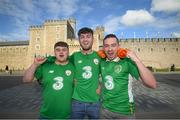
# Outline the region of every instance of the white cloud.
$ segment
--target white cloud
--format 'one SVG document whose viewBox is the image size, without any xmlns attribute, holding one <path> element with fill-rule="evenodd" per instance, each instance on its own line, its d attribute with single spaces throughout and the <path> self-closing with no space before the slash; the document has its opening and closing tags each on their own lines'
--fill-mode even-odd
<svg viewBox="0 0 180 120">
<path fill-rule="evenodd" d="M 38 17 L 38 12 L 34 12 L 34 10 L 35 6 L 33 5 L 31 0 L 19 0 L 15 1 L 9 0 L 2 0 L 0 3 L 0 14 L 2 14 L 10 17 L 12 22 L 8 24 L 12 24 L 11 32 L 10 32 L 5 35 L 1 35 L 1 37 L 0 39 L 18 40 L 23 39 L 27 39 L 28 35 L 27 37 L 28 27 L 29 25 L 33 19 L 37 19 Z"/>
<path fill-rule="evenodd" d="M 178 28 L 179 25 L 180 27 L 180 21 L 179 17 L 180 19 L 180 14 L 175 15 L 177 16 L 170 16 L 165 18 L 157 17 L 156 16 L 156 21 L 151 25 L 157 28 L 166 29 L 174 28 Z"/>
<path fill-rule="evenodd" d="M 78 7 L 77 0 L 43 0 L 43 3 L 42 1 L 38 1 L 34 0 L 33 2 L 35 3 L 36 7 L 37 7 L 41 8 L 40 11 L 43 12 L 40 14 L 44 14 L 42 13 L 44 12 L 46 12 L 51 19 L 57 19 L 61 16 L 62 17 L 68 17 L 72 15 L 77 11 Z M 44 11 L 42 11 L 43 8 Z M 39 8 L 35 8 L 37 9 Z"/>
<path fill-rule="evenodd" d="M 135 26 L 142 25 L 147 23 L 151 23 L 155 20 L 154 18 L 148 11 L 144 10 L 129 10 L 125 12 L 127 13 L 126 14 L 122 16 L 121 21 L 121 23 L 127 26 Z"/>
<path fill-rule="evenodd" d="M 31 7 L 32 3 L 28 1 L 20 0 L 17 2 L 10 0 L 8 0 L 4 1 L 4 0 L 0 2 L 0 13 L 6 15 L 7 15 L 18 18 L 19 19 L 27 20 L 31 18 L 31 17 L 28 15 L 33 14 L 33 7 L 32 5 Z M 20 5 L 19 3 L 20 1 Z"/>
<path fill-rule="evenodd" d="M 151 7 L 151 11 L 154 12 L 180 12 L 180 0 L 152 0 Z"/>
<path fill-rule="evenodd" d="M 13 41 L 15 40 L 20 41 L 29 40 L 29 37 L 27 32 L 17 31 L 12 33 L 6 34 L 5 35 L 0 33 L 0 37 L 1 35 L 0 40 L 1 41 L 6 41 L 4 40 Z M 25 33 L 26 33 L 26 34 L 25 35 Z M 13 39 L 14 38 L 16 39 Z"/>
<path fill-rule="evenodd" d="M 14 39 L 18 40 L 19 39 L 26 39 L 30 36 L 27 35 L 28 29 L 29 26 L 37 23 L 34 22 L 44 22 L 44 19 L 50 18 L 51 19 L 59 19 L 61 15 L 61 17 L 69 17 L 77 11 L 78 7 L 77 0 L 62 0 L 64 1 L 56 0 L 44 0 L 43 2 L 38 0 L 4 0 L 0 1 L 0 14 L 2 14 L 10 17 L 12 22 L 11 25 L 13 26 L 10 33 L 5 33 L 8 35 L 2 35 L 1 34 L 0 39 L 6 39 L 10 38 L 10 40 Z M 21 34 L 21 38 L 20 36 Z"/>
<path fill-rule="evenodd" d="M 81 12 L 86 14 L 93 10 L 93 8 L 89 6 L 85 5 L 83 5 L 80 7 L 81 11 L 80 9 Z"/>
<path fill-rule="evenodd" d="M 113 33 L 121 28 L 119 27 L 120 25 L 120 17 L 118 16 L 115 17 L 109 16 L 104 20 L 108 21 L 104 23 L 105 31 L 105 32 L 109 33 Z"/>
<path fill-rule="evenodd" d="M 70 16 L 76 12 L 78 8 L 78 5 L 76 0 L 62 0 L 62 12 L 63 12 L 65 16 Z"/>
</svg>

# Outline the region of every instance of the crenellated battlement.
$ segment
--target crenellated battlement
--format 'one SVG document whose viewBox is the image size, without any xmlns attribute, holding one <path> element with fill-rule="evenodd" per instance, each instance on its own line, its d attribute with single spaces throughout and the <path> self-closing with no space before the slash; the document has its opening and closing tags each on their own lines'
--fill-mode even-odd
<svg viewBox="0 0 180 120">
<path fill-rule="evenodd" d="M 120 38 L 119 41 L 122 42 L 149 42 L 147 43 L 152 42 L 152 43 L 155 42 L 159 42 L 163 43 L 164 41 L 164 43 L 171 42 L 180 42 L 180 38 L 128 38 L 124 39 Z"/>
<path fill-rule="evenodd" d="M 30 26 L 29 28 L 30 30 L 35 29 L 43 29 L 45 27 L 41 25 L 36 25 L 34 26 Z"/>
<path fill-rule="evenodd" d="M 60 19 L 55 20 L 53 19 L 54 20 L 51 19 L 47 20 L 45 20 L 45 23 L 54 23 L 67 21 L 68 20 Z"/>
<path fill-rule="evenodd" d="M 104 31 L 105 30 L 103 26 L 97 26 L 95 30 L 98 31 Z"/>
</svg>

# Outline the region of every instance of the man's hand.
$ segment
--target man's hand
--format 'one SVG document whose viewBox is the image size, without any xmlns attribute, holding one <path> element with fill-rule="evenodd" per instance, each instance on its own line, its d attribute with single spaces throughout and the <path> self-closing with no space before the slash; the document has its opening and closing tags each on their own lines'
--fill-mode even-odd
<svg viewBox="0 0 180 120">
<path fill-rule="evenodd" d="M 98 86 L 97 90 L 96 88 L 96 92 L 99 96 L 101 93 L 101 86 Z"/>
<path fill-rule="evenodd" d="M 128 57 L 135 62 L 139 62 L 140 60 L 134 52 L 130 50 L 127 50 L 127 57 Z"/>
<path fill-rule="evenodd" d="M 34 60 L 34 64 L 38 66 L 44 63 L 47 59 L 48 58 L 42 57 L 38 56 L 40 57 L 36 57 Z"/>
</svg>

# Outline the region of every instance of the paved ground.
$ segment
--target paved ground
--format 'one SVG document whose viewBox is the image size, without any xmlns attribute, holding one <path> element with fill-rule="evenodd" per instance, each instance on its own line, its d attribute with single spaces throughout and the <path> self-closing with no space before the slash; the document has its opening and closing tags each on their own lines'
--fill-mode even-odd
<svg viewBox="0 0 180 120">
<path fill-rule="evenodd" d="M 141 84 L 139 82 L 135 82 L 133 88 L 135 96 L 136 104 L 136 114 L 137 118 L 155 119 L 180 119 L 180 74 L 156 74 L 156 76 L 158 83 L 158 88 L 154 90 L 152 90 L 148 88 L 146 88 Z M 41 103 L 41 88 L 37 83 L 29 84 L 24 84 L 20 81 L 22 81 L 22 77 L 20 76 L 11 76 L 5 75 L 7 76 L 0 76 L 0 118 L 17 118 L 15 119 L 24 118 L 38 118 L 39 114 L 39 106 Z"/>
</svg>

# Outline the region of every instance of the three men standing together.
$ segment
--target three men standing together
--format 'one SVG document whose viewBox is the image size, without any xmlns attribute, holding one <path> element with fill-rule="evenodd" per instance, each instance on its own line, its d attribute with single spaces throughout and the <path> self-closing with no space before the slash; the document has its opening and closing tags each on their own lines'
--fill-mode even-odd
<svg viewBox="0 0 180 120">
<path fill-rule="evenodd" d="M 26 82 L 32 82 L 35 77 L 42 80 L 43 92 L 43 103 L 41 109 L 40 117 L 49 119 L 56 118 L 56 119 L 61 118 L 83 119 L 86 115 L 89 119 L 108 118 L 116 119 L 123 118 L 134 118 L 134 102 L 132 92 L 132 79 L 142 80 L 143 84 L 151 88 L 156 88 L 156 81 L 153 75 L 143 64 L 133 51 L 128 50 L 126 58 L 121 59 L 117 56 L 117 52 L 119 48 L 119 44 L 118 39 L 114 34 L 110 34 L 105 37 L 103 41 L 103 49 L 106 55 L 105 59 L 100 58 L 96 52 L 92 50 L 93 40 L 93 30 L 89 28 L 85 27 L 80 29 L 78 33 L 79 42 L 81 47 L 80 51 L 73 53 L 68 59 L 69 51 L 67 43 L 61 42 L 56 43 L 54 48 L 55 58 L 35 58 L 34 63 L 26 71 L 23 80 Z M 102 103 L 102 107 L 100 110 L 100 101 Z M 71 106 L 71 101 L 72 103 L 72 109 Z M 100 77 L 102 79 L 100 82 Z"/>
</svg>

